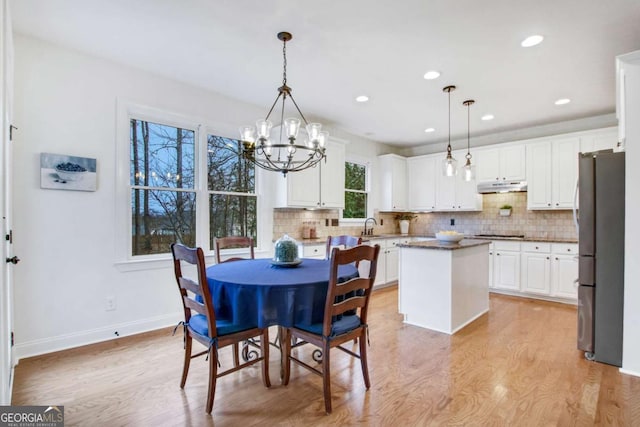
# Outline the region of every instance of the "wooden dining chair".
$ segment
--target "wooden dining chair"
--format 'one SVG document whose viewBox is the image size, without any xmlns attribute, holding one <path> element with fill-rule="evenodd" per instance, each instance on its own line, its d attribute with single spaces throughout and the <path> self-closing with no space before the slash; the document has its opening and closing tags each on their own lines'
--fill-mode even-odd
<svg viewBox="0 0 640 427">
<path fill-rule="evenodd" d="M 366 350 L 368 329 L 367 315 L 372 288 L 375 278 L 380 246 L 361 245 L 348 249 L 333 248 L 331 259 L 329 284 L 322 323 L 308 325 L 298 324 L 285 329 L 283 343 L 284 370 L 282 380 L 282 385 L 288 385 L 290 377 L 291 361 L 323 377 L 325 409 L 327 413 L 331 413 L 330 360 L 330 349 L 337 348 L 360 360 L 366 389 L 370 388 Z M 338 266 L 366 260 L 371 264 L 368 275 L 352 279 L 342 283 L 338 283 Z M 322 350 L 322 371 L 292 355 L 292 350 L 306 344 L 313 344 Z M 340 345 L 357 338 L 359 343 L 359 354 Z M 356 310 L 355 314 L 348 314 L 351 310 Z"/>
<path fill-rule="evenodd" d="M 254 259 L 254 242 L 253 238 L 245 236 L 230 236 L 226 237 L 214 238 L 214 244 L 216 256 L 216 261 L 218 264 L 224 262 L 241 260 L 242 259 L 248 259 L 241 257 L 234 257 L 224 260 L 221 259 L 221 249 L 240 248 L 249 248 L 250 259 Z"/>
<path fill-rule="evenodd" d="M 184 312 L 184 341 L 185 353 L 182 376 L 180 387 L 184 388 L 188 373 L 191 359 L 203 355 L 208 355 L 209 369 L 209 381 L 206 408 L 206 413 L 211 413 L 214 399 L 217 378 L 262 361 L 262 372 L 263 382 L 266 387 L 270 387 L 269 370 L 269 349 L 268 328 L 259 328 L 251 324 L 236 324 L 231 321 L 217 318 L 215 313 L 213 301 L 208 286 L 203 252 L 201 248 L 190 248 L 183 245 L 174 243 L 171 247 L 173 256 L 175 276 L 181 296 Z M 237 354 L 237 344 L 256 337 L 260 337 L 260 345 L 255 341 L 251 341 L 255 346 L 260 348 L 260 356 L 239 364 Z M 219 349 L 232 345 L 234 350 L 234 366 L 222 372 L 218 372 L 219 359 L 218 354 Z M 183 276 L 182 267 L 182 262 L 196 266 L 197 279 L 195 280 Z M 193 338 L 207 348 L 199 353 L 192 355 L 192 342 Z"/>
<path fill-rule="evenodd" d="M 326 244 L 326 258 L 329 259 L 331 255 L 332 248 L 337 247 L 345 249 L 360 245 L 362 242 L 362 238 L 346 235 L 341 235 L 339 236 L 328 236 Z"/>
</svg>

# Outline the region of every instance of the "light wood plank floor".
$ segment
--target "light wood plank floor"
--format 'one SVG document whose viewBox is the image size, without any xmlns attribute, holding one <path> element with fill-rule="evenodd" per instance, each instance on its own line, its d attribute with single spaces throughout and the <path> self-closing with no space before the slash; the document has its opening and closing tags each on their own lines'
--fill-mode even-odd
<svg viewBox="0 0 640 427">
<path fill-rule="evenodd" d="M 366 392 L 358 362 L 339 351 L 332 352 L 333 413 L 325 416 L 321 378 L 293 365 L 291 383 L 286 388 L 279 385 L 279 353 L 273 350 L 270 364 L 273 387 L 263 388 L 258 365 L 219 379 L 212 416 L 205 414 L 207 365 L 202 357 L 193 361 L 185 389 L 179 389 L 182 361 L 182 337 L 168 329 L 23 360 L 16 368 L 13 399 L 14 405 L 65 405 L 66 425 L 130 425 L 134 426 L 183 425 L 249 426 L 258 425 L 309 426 L 324 425 L 421 426 L 461 425 L 466 426 L 539 426 L 640 425 L 640 378 L 619 374 L 617 367 L 586 361 L 576 347 L 576 307 L 498 295 L 491 295 L 490 312 L 453 336 L 403 324 L 397 310 L 397 289 L 393 287 L 374 292 L 371 304 L 369 362 L 372 387 Z M 230 366 L 230 350 L 224 349 L 223 366 Z"/>
</svg>

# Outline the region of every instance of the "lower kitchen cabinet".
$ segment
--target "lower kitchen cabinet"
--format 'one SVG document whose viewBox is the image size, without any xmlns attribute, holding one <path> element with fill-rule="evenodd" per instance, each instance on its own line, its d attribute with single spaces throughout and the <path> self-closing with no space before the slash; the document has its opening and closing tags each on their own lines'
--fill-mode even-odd
<svg viewBox="0 0 640 427">
<path fill-rule="evenodd" d="M 396 244 L 402 243 L 406 243 L 414 239 L 407 237 L 405 238 L 372 239 L 363 243 L 372 246 L 376 244 L 380 245 L 380 250 L 378 258 L 376 277 L 374 284 L 374 286 L 384 285 L 398 280 L 399 272 L 399 249 Z"/>
<path fill-rule="evenodd" d="M 490 247 L 490 288 L 498 292 L 502 291 L 515 295 L 529 296 L 561 301 L 571 300 L 572 302 L 577 300 L 577 288 L 575 282 L 578 276 L 578 245 L 571 243 L 567 244 L 559 243 L 536 242 L 493 241 Z"/>
<path fill-rule="evenodd" d="M 493 270 L 494 278 L 494 288 L 501 289 L 516 291 L 520 291 L 520 242 L 504 241 L 494 241 L 494 254 L 493 258 L 494 262 Z"/>
<path fill-rule="evenodd" d="M 577 299 L 578 257 L 578 249 L 577 245 L 571 244 L 553 244 L 551 264 L 552 286 L 552 295 L 563 298 Z"/>
<path fill-rule="evenodd" d="M 521 269 L 521 289 L 523 292 L 549 295 L 550 291 L 550 257 L 551 245 L 547 243 L 522 242 Z"/>
<path fill-rule="evenodd" d="M 326 255 L 326 243 L 318 244 L 314 244 L 312 245 L 299 243 L 298 248 L 298 256 L 301 258 L 308 258 L 325 259 Z"/>
</svg>

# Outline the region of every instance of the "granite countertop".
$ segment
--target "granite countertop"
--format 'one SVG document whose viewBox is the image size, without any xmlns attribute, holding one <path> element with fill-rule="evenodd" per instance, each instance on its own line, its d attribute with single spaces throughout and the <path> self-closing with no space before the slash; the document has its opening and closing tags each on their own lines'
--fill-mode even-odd
<svg viewBox="0 0 640 427">
<path fill-rule="evenodd" d="M 490 236 L 492 237 L 470 235 L 469 239 L 486 241 L 487 242 L 497 240 L 519 241 L 532 242 L 564 243 L 569 244 L 576 244 L 578 243 L 577 239 L 546 238 L 528 237 Z M 411 234 L 390 233 L 386 234 L 380 234 L 355 237 L 362 237 L 362 242 L 367 242 L 376 239 L 409 238 L 435 238 L 435 235 L 421 234 Z M 309 239 L 297 239 L 297 243 L 304 245 L 312 245 L 325 244 L 328 237 L 319 237 L 321 238 Z"/>
<path fill-rule="evenodd" d="M 491 241 L 498 240 L 518 241 L 533 242 L 563 243 L 572 244 L 576 244 L 578 243 L 577 239 L 548 238 L 528 237 L 512 237 L 504 236 L 506 237 L 496 236 L 489 237 L 481 236 L 469 236 L 474 239 Z"/>
<path fill-rule="evenodd" d="M 405 243 L 398 244 L 397 246 L 401 248 L 428 249 L 447 250 L 454 250 L 490 244 L 490 241 L 477 239 L 464 239 L 459 242 L 443 242 L 436 240 Z"/>
</svg>

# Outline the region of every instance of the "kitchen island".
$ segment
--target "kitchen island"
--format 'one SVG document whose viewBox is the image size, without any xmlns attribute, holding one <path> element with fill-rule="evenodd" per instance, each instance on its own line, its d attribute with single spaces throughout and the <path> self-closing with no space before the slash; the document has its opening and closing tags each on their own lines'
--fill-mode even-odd
<svg viewBox="0 0 640 427">
<path fill-rule="evenodd" d="M 434 240 L 399 244 L 400 251 L 399 262 L 399 312 L 404 315 L 404 322 L 410 324 L 449 334 L 453 334 L 485 313 L 489 311 L 489 241 L 483 240 L 464 239 L 457 243 L 447 243 Z"/>
</svg>

